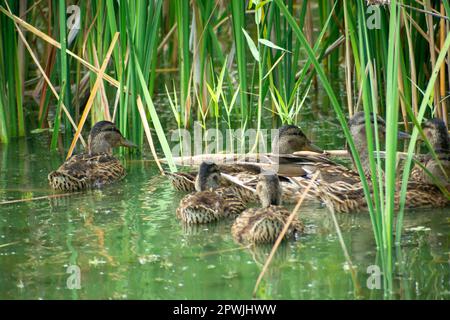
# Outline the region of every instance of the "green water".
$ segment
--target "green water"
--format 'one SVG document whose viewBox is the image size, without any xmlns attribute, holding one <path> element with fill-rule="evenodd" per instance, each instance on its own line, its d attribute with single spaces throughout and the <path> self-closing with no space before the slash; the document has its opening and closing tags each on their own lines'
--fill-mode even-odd
<svg viewBox="0 0 450 320">
<path fill-rule="evenodd" d="M 0 205 L 0 299 L 250 299 L 257 278 L 269 249 L 264 247 L 253 250 L 238 247 L 230 235 L 230 221 L 188 230 L 175 218 L 175 210 L 182 194 L 175 192 L 161 175 L 145 151 L 143 157 L 122 159 L 129 174 L 123 181 L 103 189 L 81 193 L 58 199 L 46 199 Z M 338 219 L 352 262 L 357 268 L 356 278 L 352 279 L 331 219 L 326 209 L 317 204 L 302 208 L 301 217 L 307 227 L 306 233 L 296 241 L 282 244 L 258 289 L 257 298 L 266 299 L 384 299 L 383 290 L 367 288 L 367 267 L 378 263 L 368 214 L 340 215 Z M 393 275 L 393 291 L 389 298 L 400 299 L 450 299 L 450 218 L 448 210 L 410 211 L 405 215 L 403 246 L 396 251 L 396 269 Z M 14 141 L 8 146 L 0 145 L 0 202 L 44 196 L 54 193 L 47 186 L 47 174 L 61 163 L 63 156 L 47 152 L 49 139 L 45 133 L 29 139 Z M 332 126 L 325 128 L 317 123 L 326 123 L 322 118 L 305 123 L 305 131 L 324 147 L 336 147 L 343 139 Z M 74 264 L 80 268 L 80 289 L 69 289 L 67 268 Z"/>
</svg>

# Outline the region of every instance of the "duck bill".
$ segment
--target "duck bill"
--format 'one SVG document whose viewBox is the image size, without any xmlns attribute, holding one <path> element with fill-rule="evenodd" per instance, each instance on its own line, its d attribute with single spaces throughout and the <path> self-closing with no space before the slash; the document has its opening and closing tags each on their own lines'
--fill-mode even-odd
<svg viewBox="0 0 450 320">
<path fill-rule="evenodd" d="M 304 150 L 306 151 L 310 151 L 318 153 L 323 153 L 323 150 L 319 147 L 311 143 L 307 145 Z"/>
<path fill-rule="evenodd" d="M 121 141 L 120 146 L 121 146 L 129 148 L 137 148 L 137 145 L 130 141 L 124 138 L 122 138 Z"/>
<path fill-rule="evenodd" d="M 412 136 L 411 135 L 407 133 L 402 131 L 398 131 L 398 139 L 408 139 Z"/>
</svg>

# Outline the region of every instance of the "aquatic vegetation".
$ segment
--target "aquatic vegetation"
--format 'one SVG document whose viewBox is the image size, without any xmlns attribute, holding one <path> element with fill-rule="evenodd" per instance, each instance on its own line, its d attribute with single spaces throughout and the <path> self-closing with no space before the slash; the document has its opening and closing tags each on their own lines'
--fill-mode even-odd
<svg viewBox="0 0 450 320">
<path fill-rule="evenodd" d="M 115 123 L 122 134 L 141 148 L 145 131 L 148 141 L 156 133 L 154 153 L 161 152 L 167 161 L 171 174 L 177 172 L 167 134 L 174 127 L 180 134 L 183 128 L 192 129 L 197 119 L 201 124 L 201 132 L 206 136 L 211 125 L 217 133 L 225 128 L 256 129 L 256 139 L 248 151 L 255 151 L 263 129 L 281 124 L 298 124 L 302 112 L 312 96 L 323 90 L 329 98 L 323 110 L 330 109 L 341 126 L 359 178 L 358 197 L 369 212 L 375 240 L 386 274 L 393 274 L 393 245 L 402 243 L 403 215 L 414 184 L 408 183 L 412 170 L 415 178 L 420 173 L 444 201 L 448 198 L 447 154 L 436 148 L 427 133 L 428 120 L 438 118 L 448 131 L 449 63 L 450 35 L 448 27 L 450 12 L 449 1 L 382 0 L 332 1 L 191 1 L 131 0 L 79 1 L 69 6 L 65 0 L 35 2 L 4 0 L 0 4 L 0 143 L 6 144 L 16 137 L 30 136 L 35 129 L 47 129 L 39 134 L 51 134 L 50 150 L 72 155 L 78 140 L 87 147 L 81 135 L 86 123 L 92 125 L 103 119 Z M 397 160 L 399 147 L 398 134 L 402 128 L 411 133 L 400 179 Z M 361 124 L 368 133 L 363 141 L 354 141 L 347 119 L 361 111 Z M 423 139 L 428 150 L 425 162 L 416 163 L 422 170 L 412 169 L 418 137 Z M 155 105 L 153 101 L 159 92 L 170 98 L 167 104 Z M 236 138 L 241 146 L 246 146 L 243 134 Z M 365 141 L 367 146 L 367 154 L 357 147 Z M 378 131 L 380 122 L 384 122 L 384 132 Z M 389 293 L 389 277 L 384 286 Z M 380 155 L 384 145 L 385 157 Z"/>
</svg>

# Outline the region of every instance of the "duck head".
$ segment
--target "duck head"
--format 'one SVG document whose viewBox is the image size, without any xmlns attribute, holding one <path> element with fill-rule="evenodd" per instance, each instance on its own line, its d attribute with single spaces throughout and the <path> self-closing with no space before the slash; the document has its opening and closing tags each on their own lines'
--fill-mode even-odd
<svg viewBox="0 0 450 320">
<path fill-rule="evenodd" d="M 300 128 L 294 125 L 285 125 L 278 129 L 278 133 L 276 134 L 272 143 L 272 153 L 277 154 L 291 154 L 297 151 L 305 151 L 324 152 L 320 148 L 311 143 L 311 142 L 301 130 Z"/>
<path fill-rule="evenodd" d="M 279 206 L 281 203 L 282 190 L 280 184 L 279 179 L 277 175 L 273 173 L 263 173 L 259 175 L 259 179 L 256 188 L 256 193 L 257 193 L 263 208 L 269 207 L 271 205 Z"/>
<path fill-rule="evenodd" d="M 439 162 L 432 158 L 425 164 L 426 168 L 431 174 L 437 180 L 450 191 L 450 145 L 448 132 L 444 121 L 440 119 L 433 119 L 426 121 L 422 127 L 424 133 L 437 155 Z M 423 173 L 424 177 L 424 181 L 430 184 L 434 184 L 436 182 L 427 174 Z"/>
<path fill-rule="evenodd" d="M 219 187 L 220 171 L 218 167 L 215 163 L 206 161 L 201 163 L 199 169 L 195 182 L 195 188 L 198 192 L 202 191 L 211 190 L 215 189 Z"/>
<path fill-rule="evenodd" d="M 365 121 L 365 116 L 364 112 L 358 112 L 348 121 L 349 128 L 356 148 L 358 152 L 364 169 L 369 171 L 368 145 L 367 147 L 367 135 Z M 386 134 L 386 124 L 384 120 L 378 115 L 375 117 L 374 114 L 370 112 L 370 123 L 372 131 L 373 137 L 375 134 L 375 119 L 376 118 L 377 131 L 378 135 L 379 141 L 384 141 Z M 410 137 L 410 135 L 402 131 L 398 131 L 398 139 L 405 139 Z"/>
<path fill-rule="evenodd" d="M 444 121 L 440 119 L 436 118 L 437 119 L 432 119 L 425 122 L 422 128 L 425 136 L 430 143 L 434 150 L 444 152 L 450 152 L 450 145 L 448 132 Z"/>
<path fill-rule="evenodd" d="M 90 154 L 106 153 L 111 154 L 113 148 L 121 146 L 126 147 L 136 147 L 136 145 L 130 141 L 124 138 L 120 131 L 117 128 L 114 123 L 107 121 L 100 121 L 95 124 L 91 130 L 89 135 L 88 142 L 88 150 Z"/>
</svg>

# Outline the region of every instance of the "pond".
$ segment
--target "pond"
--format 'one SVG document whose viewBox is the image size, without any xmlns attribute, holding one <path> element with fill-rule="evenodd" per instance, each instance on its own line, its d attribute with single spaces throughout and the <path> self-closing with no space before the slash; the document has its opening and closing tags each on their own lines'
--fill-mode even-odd
<svg viewBox="0 0 450 320">
<path fill-rule="evenodd" d="M 63 155 L 48 153 L 48 135 L 40 134 L 28 139 L 15 140 L 7 146 L 0 144 L 0 299 L 251 299 L 254 286 L 271 247 L 243 248 L 234 242 L 230 232 L 231 221 L 194 228 L 185 228 L 175 217 L 175 211 L 182 194 L 173 190 L 170 184 L 159 172 L 149 153 L 145 150 L 141 156 L 121 157 L 128 173 L 124 180 L 100 190 L 89 191 L 58 198 L 45 197 L 53 192 L 47 184 L 47 174 L 63 161 Z M 357 268 L 356 277 L 352 277 L 329 212 L 319 204 L 309 204 L 301 208 L 300 215 L 306 226 L 306 232 L 298 240 L 283 243 L 277 252 L 257 291 L 256 297 L 260 299 L 383 299 L 383 290 L 370 285 L 368 267 L 378 263 L 370 219 L 367 213 L 337 216 L 340 227 L 352 262 Z M 396 250 L 396 263 L 391 299 L 450 299 L 450 218 L 448 209 L 434 210 L 406 211 L 402 247 Z M 324 149 L 342 148 L 344 140 L 332 115 L 318 116 L 309 108 L 302 111 L 302 124 L 308 136 Z M 72 278 L 79 271 L 80 283 Z"/>
</svg>

